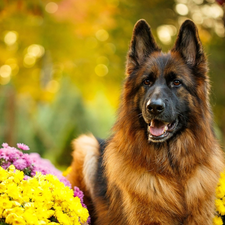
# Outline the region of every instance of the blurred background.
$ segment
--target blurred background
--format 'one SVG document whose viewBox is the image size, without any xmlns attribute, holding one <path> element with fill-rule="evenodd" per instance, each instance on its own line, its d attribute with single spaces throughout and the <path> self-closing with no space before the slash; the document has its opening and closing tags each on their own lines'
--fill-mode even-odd
<svg viewBox="0 0 225 225">
<path fill-rule="evenodd" d="M 137 20 L 143 18 L 148 21 L 159 44 L 165 52 L 172 47 L 180 25 L 185 19 L 190 18 L 198 25 L 201 39 L 208 56 L 212 89 L 211 99 L 216 125 L 216 132 L 222 146 L 225 146 L 225 48 L 224 7 L 223 0 L 149 0 L 145 1 L 135 0 L 57 0 L 53 1 L 43 0 L 0 0 L 0 143 L 6 142 L 12 146 L 19 142 L 27 144 L 33 151 L 38 152 L 44 157 L 50 158 L 57 166 L 66 166 L 70 164 L 71 158 L 71 140 L 80 134 L 91 132 L 98 137 L 105 138 L 110 135 L 110 130 L 115 120 L 124 74 L 126 55 L 131 37 L 133 27 Z"/>
</svg>

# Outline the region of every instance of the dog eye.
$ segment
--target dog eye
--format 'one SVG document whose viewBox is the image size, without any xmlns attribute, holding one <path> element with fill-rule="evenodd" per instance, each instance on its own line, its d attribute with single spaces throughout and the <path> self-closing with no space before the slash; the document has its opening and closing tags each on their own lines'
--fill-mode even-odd
<svg viewBox="0 0 225 225">
<path fill-rule="evenodd" d="M 149 79 L 145 79 L 143 82 L 144 85 L 146 85 L 150 86 L 152 83 Z"/>
<path fill-rule="evenodd" d="M 178 87 L 181 86 L 181 81 L 179 80 L 174 80 L 172 83 L 172 84 L 174 87 Z"/>
</svg>

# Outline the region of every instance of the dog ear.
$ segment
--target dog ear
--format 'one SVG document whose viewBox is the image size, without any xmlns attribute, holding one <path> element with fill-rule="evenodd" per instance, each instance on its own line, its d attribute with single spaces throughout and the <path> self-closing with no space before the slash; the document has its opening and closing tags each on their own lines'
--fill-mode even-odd
<svg viewBox="0 0 225 225">
<path fill-rule="evenodd" d="M 179 31 L 179 33 L 174 46 L 171 51 L 172 52 L 179 52 L 184 59 L 188 65 L 193 66 L 197 65 L 202 62 L 205 62 L 206 60 L 201 43 L 196 25 L 190 20 L 186 20 L 182 25 Z"/>
<path fill-rule="evenodd" d="M 161 50 L 156 43 L 151 32 L 151 30 L 148 24 L 145 20 L 141 19 L 135 24 L 129 50 L 128 52 L 127 59 L 126 71 L 128 75 L 137 67 L 142 63 L 145 61 L 146 57 L 148 57 L 152 52 L 157 51 L 161 51 Z"/>
</svg>

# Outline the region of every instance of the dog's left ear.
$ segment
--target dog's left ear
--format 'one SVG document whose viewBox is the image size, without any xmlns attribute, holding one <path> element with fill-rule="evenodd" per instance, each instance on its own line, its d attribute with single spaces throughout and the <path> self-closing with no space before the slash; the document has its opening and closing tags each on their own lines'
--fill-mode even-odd
<svg viewBox="0 0 225 225">
<path fill-rule="evenodd" d="M 145 60 L 152 52 L 157 51 L 161 51 L 161 50 L 156 43 L 152 34 L 150 27 L 147 22 L 143 19 L 141 19 L 135 24 L 129 50 L 128 52 L 127 59 L 126 72 L 128 75 L 132 73 L 132 71 L 144 62 Z"/>
<path fill-rule="evenodd" d="M 188 65 L 193 66 L 197 65 L 202 62 L 206 62 L 206 59 L 202 46 L 196 25 L 190 20 L 186 20 L 182 25 L 180 29 L 179 33 L 174 46 L 171 51 L 172 52 L 179 52 L 184 59 Z"/>
</svg>

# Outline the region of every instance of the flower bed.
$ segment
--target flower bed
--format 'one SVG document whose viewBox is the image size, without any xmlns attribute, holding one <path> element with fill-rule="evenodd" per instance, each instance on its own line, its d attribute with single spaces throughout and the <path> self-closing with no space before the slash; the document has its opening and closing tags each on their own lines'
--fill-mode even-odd
<svg viewBox="0 0 225 225">
<path fill-rule="evenodd" d="M 55 225 L 59 224 L 64 225 L 78 225 L 91 223 L 88 211 L 83 202 L 83 193 L 76 187 L 72 191 L 70 182 L 63 176 L 61 172 L 54 167 L 49 160 L 43 159 L 36 153 L 27 154 L 22 151 L 29 151 L 29 146 L 22 144 L 16 144 L 19 149 L 9 146 L 5 142 L 0 149 L 0 225 L 44 225 L 46 224 Z M 216 190 L 216 199 L 215 203 L 217 214 L 213 220 L 213 225 L 221 225 L 225 224 L 225 173 L 222 173 Z"/>
<path fill-rule="evenodd" d="M 225 172 L 223 173 L 221 173 L 220 179 L 216 189 L 216 199 L 215 203 L 217 212 L 217 216 L 215 216 L 214 221 L 214 225 L 221 225 L 225 224 Z"/>
<path fill-rule="evenodd" d="M 27 224 L 36 225 L 49 224 L 54 225 L 58 224 L 67 225 L 73 224 L 77 225 L 85 223 L 89 220 L 89 214 L 83 202 L 83 193 L 76 187 L 74 191 L 71 188 L 69 181 L 47 160 L 43 159 L 36 153 L 27 154 L 15 148 L 11 147 L 4 143 L 0 151 L 0 225 L 7 224 L 20 225 Z M 23 144 L 18 144 L 17 147 L 24 151 L 29 150 L 29 147 Z"/>
</svg>

